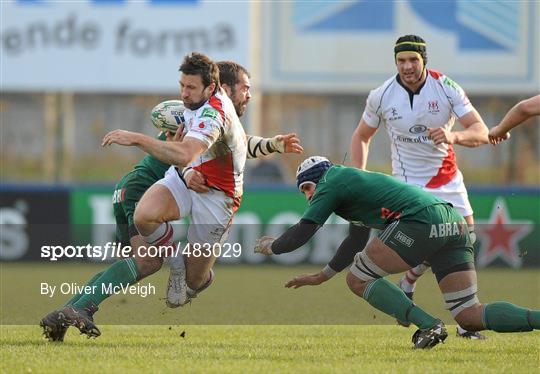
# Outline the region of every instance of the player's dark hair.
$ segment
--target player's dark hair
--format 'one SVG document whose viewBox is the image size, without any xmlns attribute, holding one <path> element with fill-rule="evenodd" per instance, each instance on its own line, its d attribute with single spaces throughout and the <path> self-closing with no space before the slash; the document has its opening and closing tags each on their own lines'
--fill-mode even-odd
<svg viewBox="0 0 540 374">
<path fill-rule="evenodd" d="M 200 75 L 203 83 L 206 88 L 212 83 L 216 83 L 216 91 L 220 85 L 219 69 L 216 63 L 207 56 L 201 53 L 193 52 L 187 55 L 186 55 L 179 69 L 183 73 L 189 75 Z"/>
<path fill-rule="evenodd" d="M 394 49 L 394 55 L 395 59 L 399 52 L 403 52 L 407 51 L 419 53 L 423 60 L 425 67 L 428 61 L 427 56 L 427 52 L 426 43 L 424 39 L 418 36 L 414 35 L 405 35 L 398 38 L 395 44 Z"/>
<path fill-rule="evenodd" d="M 219 70 L 219 76 L 221 84 L 226 84 L 230 87 L 234 94 L 236 84 L 239 83 L 241 74 L 246 74 L 249 79 L 250 75 L 246 68 L 235 62 L 231 61 L 219 61 L 217 63 Z"/>
</svg>

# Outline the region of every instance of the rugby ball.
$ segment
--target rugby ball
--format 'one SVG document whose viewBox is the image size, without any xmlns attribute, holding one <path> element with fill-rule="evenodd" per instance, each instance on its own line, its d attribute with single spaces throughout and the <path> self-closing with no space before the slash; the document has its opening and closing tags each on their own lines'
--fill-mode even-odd
<svg viewBox="0 0 540 374">
<path fill-rule="evenodd" d="M 156 105 L 151 112 L 151 121 L 154 127 L 161 131 L 166 132 L 176 133 L 179 126 L 185 123 L 183 114 L 185 109 L 183 102 L 180 100 L 167 100 Z"/>
</svg>

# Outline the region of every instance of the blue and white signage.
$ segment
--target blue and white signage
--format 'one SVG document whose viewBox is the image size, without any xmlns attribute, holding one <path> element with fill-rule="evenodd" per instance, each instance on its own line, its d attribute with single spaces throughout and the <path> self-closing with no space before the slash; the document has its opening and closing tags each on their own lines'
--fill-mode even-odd
<svg viewBox="0 0 540 374">
<path fill-rule="evenodd" d="M 535 1 L 476 1 L 366 0 L 362 1 L 340 0 L 329 2 L 309 2 L 299 1 L 266 3 L 263 14 L 268 14 L 265 30 L 264 87 L 268 89 L 309 90 L 318 88 L 328 91 L 342 91 L 357 92 L 372 89 L 396 72 L 393 59 L 393 45 L 400 35 L 417 34 L 428 42 L 429 67 L 447 74 L 463 86 L 467 92 L 488 93 L 498 90 L 496 94 L 538 92 L 540 86 L 539 71 L 539 44 L 540 4 Z"/>
<path fill-rule="evenodd" d="M 78 0 L 66 1 L 44 0 L 1 0 L 1 82 L 3 90 L 59 90 L 129 92 L 176 92 L 178 88 L 178 68 L 184 55 L 192 51 L 201 51 L 216 60 L 231 59 L 247 66 L 248 60 L 248 28 L 249 4 L 244 2 L 219 2 L 200 0 Z"/>
</svg>

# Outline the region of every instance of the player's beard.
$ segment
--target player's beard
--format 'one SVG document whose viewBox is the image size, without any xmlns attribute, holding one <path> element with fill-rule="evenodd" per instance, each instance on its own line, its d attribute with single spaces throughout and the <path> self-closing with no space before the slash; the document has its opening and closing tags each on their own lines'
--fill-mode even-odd
<svg viewBox="0 0 540 374">
<path fill-rule="evenodd" d="M 234 104 L 236 113 L 239 118 L 244 114 L 246 109 L 247 109 L 247 102 L 243 102 L 245 103 L 239 103 L 235 105 Z"/>
<path fill-rule="evenodd" d="M 200 108 L 200 107 L 204 105 L 204 103 L 209 99 L 204 99 L 201 101 L 193 103 L 189 103 L 185 101 L 184 102 L 185 107 L 186 107 L 191 110 L 196 110 Z"/>
</svg>

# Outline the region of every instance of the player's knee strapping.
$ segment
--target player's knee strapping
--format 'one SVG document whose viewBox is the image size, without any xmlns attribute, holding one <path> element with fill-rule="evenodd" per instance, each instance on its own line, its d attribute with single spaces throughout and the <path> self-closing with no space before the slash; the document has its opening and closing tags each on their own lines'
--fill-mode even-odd
<svg viewBox="0 0 540 374">
<path fill-rule="evenodd" d="M 460 291 L 444 293 L 443 296 L 445 301 L 445 305 L 446 309 L 450 311 L 453 317 L 456 317 L 461 311 L 474 305 L 480 302 L 476 294 L 477 292 L 477 285 L 475 284 Z"/>
<path fill-rule="evenodd" d="M 374 263 L 367 255 L 364 251 L 363 251 L 356 254 L 353 264 L 350 269 L 351 273 L 352 273 L 358 278 L 366 282 L 378 279 L 387 276 L 389 273 L 383 270 Z"/>
</svg>

